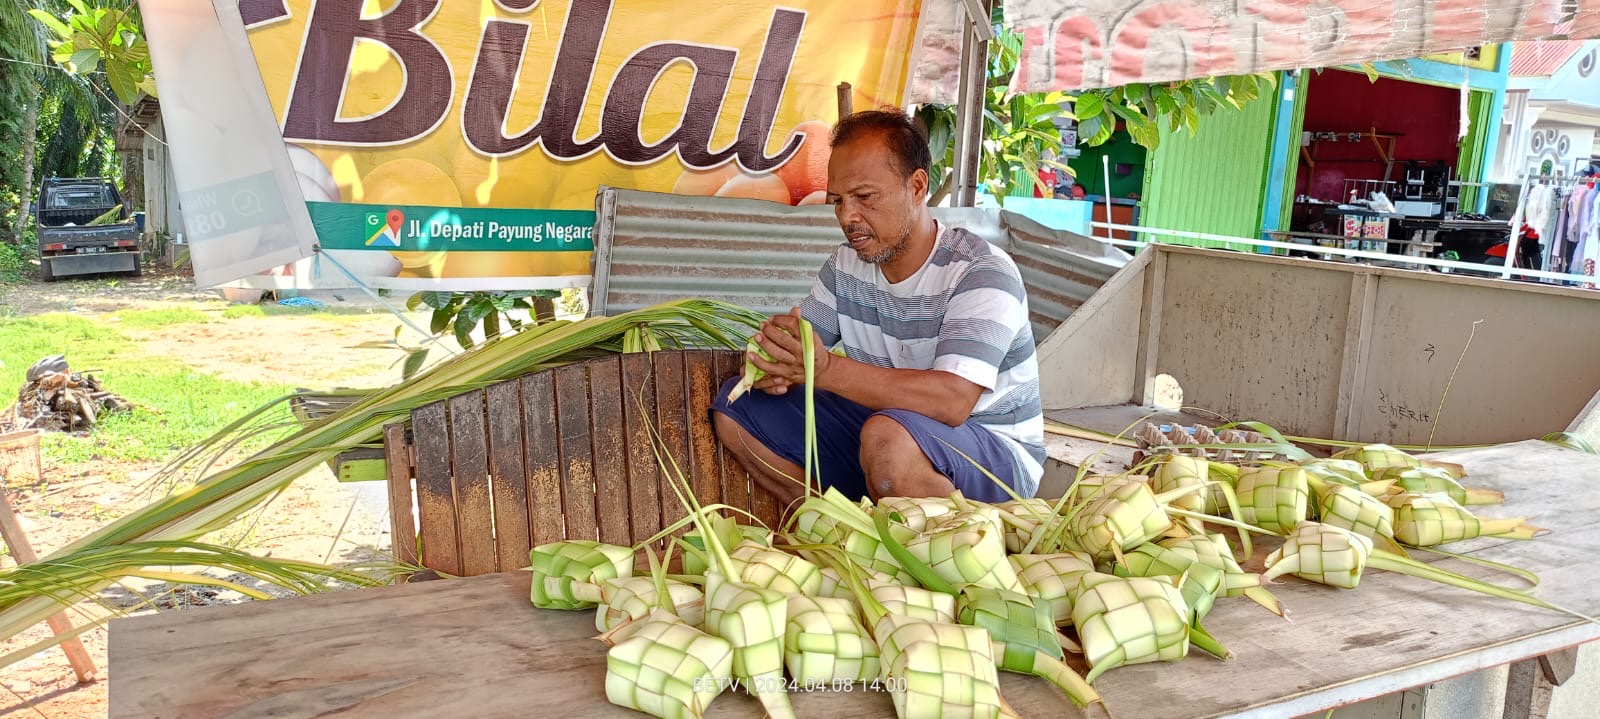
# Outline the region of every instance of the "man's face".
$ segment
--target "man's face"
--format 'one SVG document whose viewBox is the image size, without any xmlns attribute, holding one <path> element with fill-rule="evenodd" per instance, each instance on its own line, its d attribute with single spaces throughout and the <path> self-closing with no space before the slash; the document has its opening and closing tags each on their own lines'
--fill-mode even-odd
<svg viewBox="0 0 1600 719">
<path fill-rule="evenodd" d="M 877 133 L 866 133 L 834 148 L 830 156 L 828 174 L 828 202 L 834 206 L 836 216 L 850 246 L 862 261 L 874 264 L 890 262 L 904 253 L 913 228 L 913 208 L 925 201 L 926 183 L 924 173 L 919 169 L 910 179 L 902 176 L 881 136 Z"/>
</svg>

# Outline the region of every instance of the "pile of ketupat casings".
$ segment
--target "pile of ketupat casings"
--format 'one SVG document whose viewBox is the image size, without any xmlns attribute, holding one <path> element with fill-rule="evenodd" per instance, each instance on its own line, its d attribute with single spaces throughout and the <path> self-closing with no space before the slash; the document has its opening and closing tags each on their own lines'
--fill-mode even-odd
<svg viewBox="0 0 1600 719">
<path fill-rule="evenodd" d="M 808 493 L 778 531 L 759 526 L 746 513 L 722 505 L 700 506 L 677 463 L 657 446 L 657 458 L 690 516 L 634 548 L 571 539 L 531 550 L 532 603 L 547 609 L 594 610 L 599 638 L 608 645 L 606 692 L 610 702 L 660 717 L 699 717 L 721 692 L 734 687 L 755 695 L 772 718 L 795 716 L 785 689 L 838 689 L 848 683 L 871 682 L 889 691 L 899 717 L 1014 716 L 999 693 L 998 670 L 1039 676 L 1056 685 L 1079 707 L 1103 703 L 1091 684 L 1104 672 L 1128 664 L 1185 659 L 1192 646 L 1225 661 L 1232 654 L 1201 625 L 1217 599 L 1244 597 L 1281 616 L 1286 611 L 1264 585 L 1285 574 L 1339 588 L 1355 589 L 1365 568 L 1377 567 L 1573 615 L 1540 599 L 1414 561 L 1401 546 L 1424 547 L 1481 536 L 1527 539 L 1539 531 L 1517 519 L 1480 519 L 1464 506 L 1498 501 L 1498 494 L 1462 487 L 1460 466 L 1428 463 L 1384 444 L 1353 448 L 1326 459 L 1312 459 L 1289 444 L 1278 444 L 1304 461 L 1267 460 L 1248 467 L 1174 453 L 1156 454 L 1121 476 L 1081 476 L 1061 499 L 1027 498 L 991 505 L 962 496 L 854 501 L 808 482 Z M 1240 568 L 1253 555 L 1250 533 L 1284 537 L 1258 576 Z M 1066 652 L 1081 654 L 1090 671 L 1082 677 L 1064 662 Z M 806 477 L 813 477 L 814 431 L 808 431 Z M 665 573 L 674 552 L 681 552 L 682 574 Z M 639 552 L 647 554 L 649 574 L 634 574 Z M 1206 525 L 1229 527 L 1237 543 Z M 670 536 L 664 557 L 653 549 Z"/>
</svg>

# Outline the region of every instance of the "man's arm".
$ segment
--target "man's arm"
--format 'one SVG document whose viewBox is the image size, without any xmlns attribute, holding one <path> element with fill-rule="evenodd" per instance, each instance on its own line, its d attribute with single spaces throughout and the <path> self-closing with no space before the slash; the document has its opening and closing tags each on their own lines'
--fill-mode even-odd
<svg viewBox="0 0 1600 719">
<path fill-rule="evenodd" d="M 985 388 L 951 372 L 934 369 L 925 370 L 884 368 L 829 353 L 813 329 L 815 348 L 814 370 L 816 386 L 874 410 L 895 408 L 913 411 L 955 427 L 967 420 Z M 789 314 L 777 316 L 763 325 L 756 341 L 774 358 L 770 363 L 753 352 L 746 355 L 768 375 L 755 386 L 779 394 L 804 383 L 803 352 L 799 330 L 799 314 L 797 308 Z"/>
<path fill-rule="evenodd" d="M 978 260 L 957 285 L 946 308 L 933 368 L 925 370 L 884 368 L 827 354 L 819 344 L 815 361 L 816 385 L 874 410 L 892 408 L 911 410 L 955 427 L 968 420 L 980 396 L 995 385 L 1009 347 L 1028 320 L 1024 287 L 1015 271 L 997 256 Z M 753 361 L 773 378 L 766 389 L 777 394 L 804 381 L 798 312 L 793 311 L 764 324 L 757 340 L 773 358 L 772 363 L 757 357 Z"/>
<path fill-rule="evenodd" d="M 875 410 L 895 408 L 909 410 L 955 427 L 968 420 L 984 388 L 958 375 L 938 369 L 923 370 L 884 368 L 841 357 L 829 359 L 828 370 L 817 374 L 817 386 Z"/>
</svg>

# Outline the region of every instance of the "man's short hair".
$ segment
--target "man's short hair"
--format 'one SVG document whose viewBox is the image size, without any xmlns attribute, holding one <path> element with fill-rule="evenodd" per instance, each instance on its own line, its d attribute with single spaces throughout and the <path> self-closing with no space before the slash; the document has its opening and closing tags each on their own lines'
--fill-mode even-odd
<svg viewBox="0 0 1600 719">
<path fill-rule="evenodd" d="M 893 164 L 903 177 L 908 178 L 918 169 L 931 174 L 931 154 L 926 137 L 913 120 L 902 111 L 891 109 L 858 111 L 841 119 L 835 127 L 830 147 L 836 148 L 860 136 L 876 134 L 880 136 L 890 153 Z"/>
</svg>

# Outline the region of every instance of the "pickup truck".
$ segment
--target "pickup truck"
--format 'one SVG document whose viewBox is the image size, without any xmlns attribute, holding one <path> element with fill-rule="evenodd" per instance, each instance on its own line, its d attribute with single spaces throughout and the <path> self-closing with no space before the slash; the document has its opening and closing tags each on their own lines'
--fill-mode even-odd
<svg viewBox="0 0 1600 719">
<path fill-rule="evenodd" d="M 141 273 L 138 229 L 126 209 L 115 186 L 105 178 L 48 178 L 42 184 L 36 208 L 37 234 L 40 252 L 40 277 L 48 282 L 61 277 L 114 272 L 127 272 L 138 277 Z"/>
</svg>

